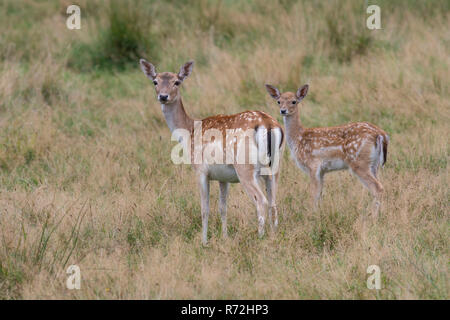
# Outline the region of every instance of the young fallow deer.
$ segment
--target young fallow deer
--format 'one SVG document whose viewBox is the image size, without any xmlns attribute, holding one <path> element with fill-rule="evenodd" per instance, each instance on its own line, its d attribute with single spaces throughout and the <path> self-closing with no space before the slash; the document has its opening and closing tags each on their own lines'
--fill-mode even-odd
<svg viewBox="0 0 450 320">
<path fill-rule="evenodd" d="M 280 108 L 280 114 L 283 116 L 288 143 L 292 156 L 299 167 L 310 176 L 313 188 L 314 204 L 316 208 L 321 196 L 324 174 L 332 171 L 350 169 L 361 181 L 374 197 L 374 216 L 377 216 L 383 191 L 383 187 L 377 178 L 377 173 L 379 166 L 383 166 L 386 161 L 389 138 L 386 132 L 374 125 L 367 122 L 357 122 L 334 127 L 304 128 L 301 123 L 299 117 L 298 104 L 307 94 L 309 86 L 304 84 L 296 93 L 288 92 L 281 94 L 279 90 L 273 86 L 266 84 L 266 88 L 270 96 L 276 100 Z"/>
<path fill-rule="evenodd" d="M 191 148 L 194 149 L 194 134 L 198 125 L 197 121 L 201 122 L 201 130 L 204 134 L 208 130 L 216 130 L 224 136 L 230 132 L 234 133 L 232 140 L 221 140 L 205 141 L 204 135 L 202 148 L 219 147 L 226 157 L 226 144 L 234 145 L 234 152 L 237 145 L 243 144 L 249 149 L 251 144 L 257 151 L 266 150 L 270 162 L 264 164 L 268 168 L 274 168 L 274 163 L 278 165 L 278 170 L 269 171 L 273 174 L 261 175 L 261 169 L 265 166 L 258 161 L 252 164 L 248 161 L 243 163 L 233 160 L 231 164 L 227 162 L 217 164 L 204 162 L 197 164 L 191 160 L 199 182 L 201 198 L 202 230 L 202 243 L 207 244 L 207 235 L 209 207 L 210 180 L 219 180 L 219 209 L 221 216 L 223 237 L 227 237 L 226 203 L 229 184 L 240 182 L 248 195 L 256 205 L 258 220 L 258 230 L 259 236 L 263 235 L 267 209 L 269 209 L 269 222 L 272 227 L 276 228 L 278 224 L 278 217 L 276 205 L 276 196 L 279 173 L 279 155 L 283 149 L 283 130 L 280 124 L 268 114 L 258 111 L 247 111 L 232 115 L 218 115 L 199 120 L 195 120 L 188 116 L 183 106 L 179 88 L 185 78 L 191 74 L 193 66 L 193 61 L 188 62 L 182 66 L 178 74 L 169 72 L 157 73 L 155 67 L 146 60 L 141 59 L 140 64 L 142 71 L 153 83 L 167 124 L 172 133 L 177 129 L 187 130 L 191 138 Z M 267 199 L 262 190 L 259 181 L 262 177 L 266 183 Z M 251 136 L 246 138 L 246 134 L 239 134 L 251 131 Z M 272 222 L 272 213 L 275 218 Z"/>
</svg>

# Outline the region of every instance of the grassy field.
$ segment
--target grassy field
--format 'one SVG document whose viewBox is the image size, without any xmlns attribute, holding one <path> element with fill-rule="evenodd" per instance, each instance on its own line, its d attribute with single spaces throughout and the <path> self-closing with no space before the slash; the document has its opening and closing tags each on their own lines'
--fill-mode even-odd
<svg viewBox="0 0 450 320">
<path fill-rule="evenodd" d="M 363 1 L 234 1 L 75 1 L 81 8 L 81 30 L 66 29 L 66 9 L 73 1 L 4 0 L 0 2 L 0 226 L 0 299 L 357 299 L 449 299 L 449 125 L 450 5 L 448 1 L 371 0 L 367 3 L 380 5 L 382 30 L 369 31 L 365 26 L 367 15 Z M 311 87 L 300 109 L 304 126 L 331 126 L 353 121 L 370 121 L 387 131 L 391 138 L 386 166 L 379 174 L 386 191 L 378 222 L 363 223 L 363 215 L 370 209 L 371 197 L 357 180 L 346 171 L 327 175 L 321 209 L 314 212 L 310 198 L 309 178 L 297 168 L 285 148 L 279 193 L 280 231 L 258 240 L 256 210 L 239 184 L 232 185 L 228 204 L 229 240 L 221 239 L 217 184 L 213 183 L 208 247 L 201 246 L 201 222 L 199 193 L 191 167 L 172 164 L 169 153 L 174 145 L 151 84 L 138 67 L 138 59 L 142 57 L 154 63 L 159 71 L 176 71 L 189 59 L 195 60 L 194 72 L 181 89 L 185 107 L 190 115 L 199 118 L 219 113 L 234 113 L 250 109 L 266 111 L 282 122 L 277 106 L 263 88 L 266 82 L 292 92 L 307 82 Z M 369 290 L 366 285 L 368 265 L 377 265 L 381 268 L 382 290 Z M 81 290 L 66 289 L 67 268 L 74 263 L 81 268 Z"/>
</svg>

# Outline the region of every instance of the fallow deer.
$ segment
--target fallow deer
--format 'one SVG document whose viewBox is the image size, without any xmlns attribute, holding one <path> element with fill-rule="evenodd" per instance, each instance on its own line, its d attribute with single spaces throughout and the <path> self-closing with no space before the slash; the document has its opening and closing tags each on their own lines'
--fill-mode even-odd
<svg viewBox="0 0 450 320">
<path fill-rule="evenodd" d="M 383 191 L 383 186 L 377 178 L 377 172 L 379 167 L 384 165 L 386 161 L 389 137 L 385 131 L 368 122 L 358 122 L 332 127 L 304 128 L 300 122 L 298 104 L 307 94 L 309 86 L 304 84 L 296 93 L 286 92 L 281 94 L 279 90 L 273 86 L 266 84 L 266 88 L 270 96 L 277 101 L 284 121 L 288 144 L 297 166 L 310 176 L 313 188 L 314 208 L 318 205 L 322 191 L 324 174 L 332 171 L 348 169 L 355 174 L 374 197 L 374 216 L 377 216 Z"/>
<path fill-rule="evenodd" d="M 278 215 L 276 205 L 276 196 L 279 174 L 279 157 L 273 156 L 281 154 L 284 145 L 283 138 L 284 134 L 281 125 L 268 114 L 258 111 L 247 111 L 232 115 L 218 115 L 199 120 L 195 120 L 186 113 L 181 99 L 180 88 L 183 81 L 191 74 L 193 67 L 193 61 L 188 62 L 182 66 L 178 74 L 169 72 L 157 73 L 154 65 L 141 58 L 140 65 L 145 75 L 153 82 L 166 122 L 172 134 L 178 129 L 186 129 L 191 138 L 193 151 L 194 149 L 194 135 L 196 122 L 200 121 L 202 134 L 211 129 L 218 131 L 224 136 L 229 132 L 234 132 L 234 138 L 230 141 L 221 139 L 210 141 L 203 141 L 203 150 L 209 147 L 220 148 L 226 155 L 226 144 L 234 144 L 233 148 L 243 143 L 247 148 L 255 147 L 257 151 L 266 150 L 271 163 L 265 163 L 265 167 L 272 168 L 277 164 L 278 170 L 266 175 L 260 175 L 264 164 L 258 161 L 253 164 L 249 162 L 238 162 L 233 159 L 232 163 L 208 163 L 204 161 L 200 163 L 191 162 L 196 173 L 199 183 L 201 199 L 202 229 L 202 242 L 206 245 L 209 211 L 210 180 L 219 180 L 219 209 L 221 216 L 223 237 L 227 237 L 227 212 L 226 205 L 229 183 L 241 183 L 244 189 L 256 206 L 258 219 L 258 233 L 260 237 L 264 235 L 264 225 L 268 208 L 269 210 L 269 223 L 275 230 L 278 224 Z M 265 179 L 267 198 L 261 188 L 259 178 Z M 238 134 L 249 131 L 253 132 L 248 139 L 245 134 Z M 272 213 L 274 217 L 272 221 Z"/>
</svg>

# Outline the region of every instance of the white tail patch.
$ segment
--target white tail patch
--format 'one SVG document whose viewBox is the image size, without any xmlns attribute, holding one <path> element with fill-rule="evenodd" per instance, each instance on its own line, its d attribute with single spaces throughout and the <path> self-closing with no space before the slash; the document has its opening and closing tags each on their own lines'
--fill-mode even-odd
<svg viewBox="0 0 450 320">
<path fill-rule="evenodd" d="M 270 130 L 268 130 L 263 126 L 257 128 L 255 138 L 258 150 L 258 163 L 265 167 L 261 169 L 261 175 L 271 175 L 277 172 L 279 168 L 280 154 L 281 147 L 282 143 L 282 132 L 280 128 L 273 128 Z"/>
<path fill-rule="evenodd" d="M 384 164 L 384 160 L 383 143 L 384 138 L 382 135 L 378 135 L 377 138 L 376 145 L 378 157 L 378 165 L 376 166 L 383 166 Z"/>
<path fill-rule="evenodd" d="M 268 130 L 263 126 L 259 126 L 256 131 L 255 138 L 258 150 L 258 162 L 262 165 L 269 165 L 270 160 L 269 156 L 268 139 Z"/>
<path fill-rule="evenodd" d="M 282 132 L 280 128 L 276 128 L 271 130 L 271 150 L 270 154 L 272 171 L 277 172 L 279 167 L 281 152 L 281 148 L 282 144 L 283 136 Z"/>
</svg>

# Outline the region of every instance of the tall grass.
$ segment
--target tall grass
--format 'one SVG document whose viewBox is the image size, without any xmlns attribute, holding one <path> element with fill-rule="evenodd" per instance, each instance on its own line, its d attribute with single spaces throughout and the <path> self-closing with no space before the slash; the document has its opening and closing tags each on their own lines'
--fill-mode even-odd
<svg viewBox="0 0 450 320">
<path fill-rule="evenodd" d="M 357 56 L 366 55 L 373 47 L 374 39 L 369 29 L 365 28 L 365 7 L 357 2 L 345 2 L 333 1 L 325 15 L 326 28 L 325 31 L 325 36 L 328 40 L 331 48 L 330 59 L 336 59 L 340 62 L 349 62 L 353 57 Z M 343 19 L 344 16 L 349 14 L 362 17 L 360 19 Z"/>
<path fill-rule="evenodd" d="M 68 63 L 69 67 L 73 67 L 78 70 L 85 71 L 93 69 L 112 69 L 110 68 L 123 69 L 127 66 L 134 63 L 142 56 L 147 56 L 154 61 L 158 61 L 159 57 L 159 40 L 152 30 L 155 18 L 154 14 L 151 7 L 146 5 L 144 1 L 138 0 L 127 2 L 116 0 L 110 0 L 107 9 L 107 26 L 97 25 L 98 31 L 98 35 L 88 42 L 81 42 L 76 44 L 73 49 Z"/>
</svg>

